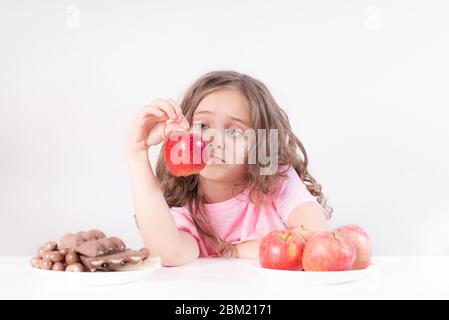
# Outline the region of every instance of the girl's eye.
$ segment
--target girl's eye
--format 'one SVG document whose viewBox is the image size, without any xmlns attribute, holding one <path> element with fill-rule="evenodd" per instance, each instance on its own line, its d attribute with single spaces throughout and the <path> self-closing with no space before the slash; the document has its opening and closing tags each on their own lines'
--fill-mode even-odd
<svg viewBox="0 0 449 320">
<path fill-rule="evenodd" d="M 226 134 L 227 136 L 238 137 L 243 135 L 243 130 L 235 128 L 231 128 L 233 129 L 226 129 Z"/>
<path fill-rule="evenodd" d="M 196 123 L 195 123 L 192 125 L 196 128 L 201 129 L 199 130 L 204 130 L 208 128 L 207 124 L 200 122 Z"/>
</svg>

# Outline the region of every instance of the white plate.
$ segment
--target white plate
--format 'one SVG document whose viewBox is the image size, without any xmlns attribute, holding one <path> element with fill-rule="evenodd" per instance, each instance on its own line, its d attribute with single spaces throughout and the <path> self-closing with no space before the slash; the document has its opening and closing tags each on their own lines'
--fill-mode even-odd
<svg viewBox="0 0 449 320">
<path fill-rule="evenodd" d="M 327 285 L 347 283 L 363 279 L 371 275 L 376 268 L 375 264 L 371 264 L 368 268 L 359 270 L 339 271 L 321 272 L 303 271 L 278 270 L 274 269 L 262 268 L 259 261 L 251 261 L 250 264 L 251 268 L 263 274 L 269 279 L 275 280 L 285 279 L 289 281 L 295 282 L 295 284 L 322 285 Z"/>
<path fill-rule="evenodd" d="M 161 261 L 160 257 L 151 257 L 142 264 L 130 270 L 125 271 L 107 272 L 61 272 L 34 268 L 30 266 L 32 270 L 46 281 L 59 284 L 57 285 L 76 286 L 103 286 L 124 284 L 141 280 L 148 276 L 148 275 L 161 267 Z"/>
</svg>

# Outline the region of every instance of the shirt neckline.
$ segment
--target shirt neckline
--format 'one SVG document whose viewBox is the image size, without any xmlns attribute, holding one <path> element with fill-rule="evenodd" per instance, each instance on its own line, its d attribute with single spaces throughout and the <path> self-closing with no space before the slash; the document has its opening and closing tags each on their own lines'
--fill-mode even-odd
<svg viewBox="0 0 449 320">
<path fill-rule="evenodd" d="M 229 199 L 220 202 L 210 203 L 204 203 L 205 208 L 215 210 L 219 209 L 224 210 L 222 209 L 227 209 L 238 206 L 245 202 L 246 202 L 249 192 L 249 188 L 247 188 L 235 196 Z"/>
</svg>

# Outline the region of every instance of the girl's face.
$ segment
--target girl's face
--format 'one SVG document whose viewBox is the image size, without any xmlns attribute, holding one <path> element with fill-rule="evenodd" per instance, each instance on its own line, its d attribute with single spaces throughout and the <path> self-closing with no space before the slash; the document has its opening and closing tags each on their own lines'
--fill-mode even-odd
<svg viewBox="0 0 449 320">
<path fill-rule="evenodd" d="M 204 139 L 210 142 L 208 146 L 209 150 L 208 155 L 211 156 L 206 167 L 199 173 L 201 177 L 208 179 L 224 182 L 241 182 L 245 175 L 245 165 L 244 163 L 247 152 L 248 139 L 245 135 L 245 130 L 252 128 L 247 100 L 237 88 L 224 88 L 208 94 L 198 105 L 193 115 L 192 126 L 192 131 L 197 132 L 202 132 Z"/>
</svg>

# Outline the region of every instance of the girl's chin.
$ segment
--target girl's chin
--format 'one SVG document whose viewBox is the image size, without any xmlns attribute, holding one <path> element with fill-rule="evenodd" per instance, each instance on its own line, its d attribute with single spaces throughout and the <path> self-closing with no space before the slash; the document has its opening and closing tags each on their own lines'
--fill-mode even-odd
<svg viewBox="0 0 449 320">
<path fill-rule="evenodd" d="M 210 163 L 211 164 L 207 164 L 204 169 L 199 172 L 199 175 L 205 178 L 212 178 L 217 176 L 221 176 L 226 174 L 226 170 L 225 169 L 224 164 L 220 164 Z"/>
<path fill-rule="evenodd" d="M 222 165 L 226 163 L 222 160 L 217 158 L 208 158 L 206 161 L 206 166 L 217 165 Z"/>
<path fill-rule="evenodd" d="M 207 164 L 205 168 L 199 172 L 199 175 L 204 178 L 213 180 L 226 182 L 231 181 L 235 181 L 242 178 L 240 177 L 245 174 L 241 167 L 234 167 L 233 165 L 229 165 L 222 163 L 218 164 Z"/>
</svg>

